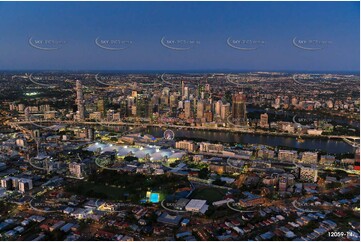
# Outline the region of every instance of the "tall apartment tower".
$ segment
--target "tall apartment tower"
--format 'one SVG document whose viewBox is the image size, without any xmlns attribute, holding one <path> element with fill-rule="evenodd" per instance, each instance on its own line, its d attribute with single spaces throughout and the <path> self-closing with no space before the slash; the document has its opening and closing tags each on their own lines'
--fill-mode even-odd
<svg viewBox="0 0 361 242">
<path fill-rule="evenodd" d="M 215 109 L 214 112 L 215 110 L 215 115 L 216 117 L 220 117 L 221 115 L 221 108 L 223 104 L 221 100 L 219 100 L 215 103 L 214 107 L 215 105 Z"/>
<path fill-rule="evenodd" d="M 191 102 L 189 100 L 185 100 L 184 103 L 184 108 L 185 118 L 191 118 Z"/>
<path fill-rule="evenodd" d="M 30 108 L 28 107 L 27 106 L 24 110 L 25 116 L 25 120 L 28 121 L 29 121 L 30 117 Z"/>
<path fill-rule="evenodd" d="M 200 119 L 204 117 L 205 105 L 204 101 L 202 100 L 198 100 L 197 105 L 197 113 L 196 117 Z"/>
<path fill-rule="evenodd" d="M 224 104 L 222 104 L 221 109 L 221 119 L 224 121 L 226 121 L 229 115 L 230 109 L 230 104 L 228 103 Z"/>
<path fill-rule="evenodd" d="M 85 119 L 85 115 L 84 100 L 82 86 L 82 84 L 80 80 L 77 80 L 76 83 L 76 95 L 77 93 L 76 99 L 76 103 L 77 107 L 78 115 L 77 117 L 78 121 L 84 121 Z"/>
<path fill-rule="evenodd" d="M 185 89 L 184 91 L 185 88 L 185 85 L 183 79 L 181 82 L 181 98 L 185 97 L 184 96 Z"/>
</svg>

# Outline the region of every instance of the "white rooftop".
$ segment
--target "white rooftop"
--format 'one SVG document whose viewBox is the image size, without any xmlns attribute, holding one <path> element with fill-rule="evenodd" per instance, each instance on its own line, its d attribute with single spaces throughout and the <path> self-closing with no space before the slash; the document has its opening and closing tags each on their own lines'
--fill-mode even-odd
<svg viewBox="0 0 361 242">
<path fill-rule="evenodd" d="M 205 205 L 207 201 L 206 200 L 192 199 L 192 201 L 191 199 L 187 205 L 186 205 L 185 209 L 188 210 L 201 210 L 204 205 Z"/>
<path fill-rule="evenodd" d="M 134 156 L 141 159 L 145 158 L 147 154 L 149 154 L 152 160 L 157 161 L 157 160 L 161 160 L 165 157 L 172 159 L 172 158 L 176 159 L 180 159 L 182 156 L 186 154 L 186 152 L 179 150 L 169 148 L 165 149 L 160 149 L 160 147 L 152 145 L 148 145 L 143 147 L 139 147 L 124 145 L 116 145 L 99 143 L 95 143 L 90 145 L 87 149 L 89 151 L 95 152 L 98 148 L 100 148 L 102 153 L 109 151 L 113 151 L 115 150 L 119 156 L 125 156 L 131 152 L 132 152 Z"/>
</svg>

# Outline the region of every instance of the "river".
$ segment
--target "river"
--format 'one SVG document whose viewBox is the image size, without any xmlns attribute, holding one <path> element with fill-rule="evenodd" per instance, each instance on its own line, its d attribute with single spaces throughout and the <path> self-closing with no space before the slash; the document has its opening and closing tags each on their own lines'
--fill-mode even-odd
<svg viewBox="0 0 361 242">
<path fill-rule="evenodd" d="M 278 136 L 256 134 L 223 132 L 212 131 L 196 130 L 179 130 L 173 129 L 176 138 L 187 139 L 200 139 L 207 140 L 213 142 L 232 143 L 247 144 L 260 144 L 272 146 L 282 146 L 297 149 L 317 150 L 329 153 L 329 154 L 354 153 L 356 148 L 355 148 L 341 140 L 335 139 L 309 138 L 304 138 L 305 141 L 301 143 L 296 141 L 296 137 Z M 160 128 L 156 127 L 147 128 L 145 132 L 150 134 L 156 137 L 163 137 L 164 130 Z"/>
</svg>

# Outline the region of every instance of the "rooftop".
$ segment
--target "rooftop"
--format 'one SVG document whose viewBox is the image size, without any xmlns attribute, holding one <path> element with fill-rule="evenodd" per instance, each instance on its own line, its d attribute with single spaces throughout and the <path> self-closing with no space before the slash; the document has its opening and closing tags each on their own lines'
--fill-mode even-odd
<svg viewBox="0 0 361 242">
<path fill-rule="evenodd" d="M 138 158 L 144 159 L 148 153 L 151 160 L 156 161 L 162 160 L 165 156 L 169 159 L 180 159 L 186 152 L 170 148 L 166 149 L 161 149 L 157 146 L 149 145 L 142 147 L 131 146 L 125 145 L 116 145 L 110 144 L 94 143 L 86 149 L 93 152 L 100 148 L 102 153 L 116 151 L 118 156 L 125 156 L 131 153 Z"/>
</svg>

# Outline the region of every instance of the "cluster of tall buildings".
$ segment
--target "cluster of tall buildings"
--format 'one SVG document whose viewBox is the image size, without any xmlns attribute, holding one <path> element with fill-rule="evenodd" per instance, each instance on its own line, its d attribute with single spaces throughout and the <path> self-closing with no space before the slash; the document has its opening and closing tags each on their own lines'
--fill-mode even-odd
<svg viewBox="0 0 361 242">
<path fill-rule="evenodd" d="M 162 115 L 166 115 L 172 118 L 178 118 L 187 122 L 194 123 L 226 122 L 236 125 L 247 125 L 246 95 L 242 93 L 234 93 L 228 101 L 224 98 L 216 100 L 212 96 L 210 84 L 206 83 L 191 87 L 186 85 L 182 80 L 180 90 L 172 91 L 168 87 L 164 87 L 162 90 L 144 89 L 139 90 L 139 88 L 132 90 L 130 94 L 119 97 L 116 110 L 107 109 L 103 97 L 99 97 L 96 107 L 96 111 L 89 114 L 88 118 L 97 120 L 106 118 L 109 121 L 116 121 L 125 117 L 150 118 L 156 118 Z M 76 101 L 77 111 L 75 116 L 75 120 L 82 121 L 86 119 L 85 104 L 81 81 L 76 80 Z"/>
</svg>

